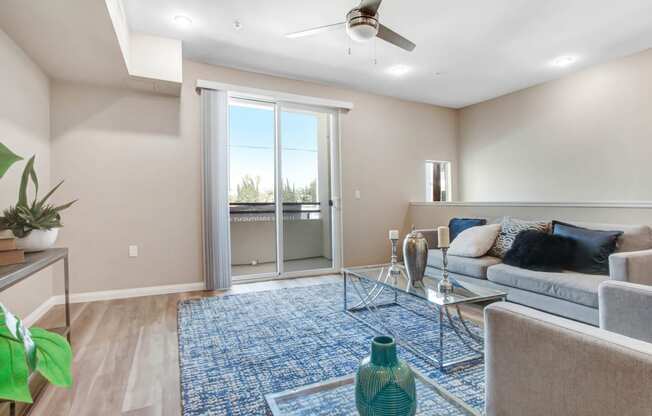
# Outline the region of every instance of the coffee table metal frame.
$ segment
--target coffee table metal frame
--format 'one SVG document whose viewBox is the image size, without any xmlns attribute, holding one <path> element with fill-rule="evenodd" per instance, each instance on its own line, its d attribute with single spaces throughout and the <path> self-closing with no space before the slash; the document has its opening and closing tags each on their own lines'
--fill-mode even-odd
<svg viewBox="0 0 652 416">
<path fill-rule="evenodd" d="M 284 414 L 281 409 L 281 403 L 289 401 L 299 397 L 303 397 L 322 392 L 326 390 L 335 389 L 341 386 L 355 383 L 355 374 L 350 374 L 345 376 L 331 379 L 324 381 L 277 393 L 273 393 L 265 395 L 265 399 L 271 411 L 273 416 L 283 416 Z M 469 416 L 480 416 L 480 413 L 449 392 L 435 381 L 430 379 L 418 370 L 413 368 L 413 371 L 417 379 L 432 390 L 440 397 L 458 409 L 460 413 Z"/>
<path fill-rule="evenodd" d="M 460 305 L 465 304 L 506 300 L 506 293 L 484 288 L 477 288 L 467 284 L 461 284 L 453 279 L 457 291 L 473 296 L 464 296 L 454 291 L 452 295 L 443 295 L 436 292 L 436 283 L 439 279 L 432 276 L 424 276 L 425 281 L 431 280 L 435 283 L 429 286 L 423 282 L 411 283 L 402 265 L 383 264 L 379 265 L 348 268 L 343 269 L 343 301 L 344 311 L 350 316 L 377 332 L 392 335 L 400 345 L 434 365 L 442 371 L 448 371 L 467 363 L 481 359 L 484 355 L 484 338 L 471 332 L 460 310 Z M 424 352 L 413 343 L 396 335 L 395 331 L 390 328 L 375 316 L 378 308 L 386 306 L 397 306 L 418 313 L 398 301 L 399 293 L 407 294 L 426 301 L 429 305 L 433 305 L 438 318 L 435 322 L 439 327 L 439 345 L 437 356 L 433 357 Z M 454 360 L 446 360 L 444 354 L 444 325 L 445 319 L 457 337 L 471 354 L 470 356 Z M 351 308 L 347 302 L 347 290 L 349 280 L 360 301 Z M 393 291 L 393 301 L 389 303 L 377 304 L 376 301 L 385 290 Z M 356 311 L 367 309 L 375 324 L 356 316 Z M 453 307 L 460 323 L 456 323 L 449 309 Z M 373 278 L 366 273 L 378 272 L 378 278 Z M 363 280 L 370 284 L 371 288 L 367 288 L 362 284 Z M 426 319 L 433 319 L 427 315 Z"/>
</svg>

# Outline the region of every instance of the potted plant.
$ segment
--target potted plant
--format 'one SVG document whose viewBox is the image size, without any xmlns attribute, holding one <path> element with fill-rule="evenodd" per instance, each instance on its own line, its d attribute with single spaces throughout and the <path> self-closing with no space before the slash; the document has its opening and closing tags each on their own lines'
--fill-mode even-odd
<svg viewBox="0 0 652 416">
<path fill-rule="evenodd" d="M 60 212 L 70 207 L 76 200 L 59 206 L 55 206 L 47 202 L 54 192 L 62 185 L 64 181 L 60 182 L 45 195 L 42 199 L 38 200 L 38 192 L 39 188 L 38 179 L 34 168 L 35 156 L 32 156 L 27 163 L 23 172 L 20 185 L 18 203 L 5 210 L 0 218 L 0 228 L 12 231 L 17 240 L 16 242 L 17 248 L 30 252 L 45 250 L 53 246 L 58 235 L 58 231 L 62 226 Z M 28 202 L 27 190 L 30 180 L 34 185 L 35 189 L 33 202 Z"/>
</svg>

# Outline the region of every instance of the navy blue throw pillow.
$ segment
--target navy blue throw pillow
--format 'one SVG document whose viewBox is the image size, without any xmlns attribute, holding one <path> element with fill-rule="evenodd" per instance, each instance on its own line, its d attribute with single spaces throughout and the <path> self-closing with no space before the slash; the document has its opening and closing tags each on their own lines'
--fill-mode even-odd
<svg viewBox="0 0 652 416">
<path fill-rule="evenodd" d="M 583 273 L 592 274 L 609 275 L 609 257 L 615 250 L 617 246 L 617 239 L 624 233 L 621 231 L 612 231 L 592 230 L 557 221 L 553 221 L 552 230 L 552 234 L 569 238 L 575 241 L 576 246 L 570 270 Z"/>
<path fill-rule="evenodd" d="M 572 262 L 575 248 L 575 244 L 574 240 L 563 236 L 553 235 L 537 230 L 524 230 L 517 235 L 511 247 L 506 253 L 503 259 L 504 263 L 513 266 L 533 270 L 551 272 L 560 272 L 570 267 Z"/>
<path fill-rule="evenodd" d="M 452 241 L 463 231 L 467 229 L 475 226 L 479 226 L 486 225 L 487 221 L 486 219 L 457 218 L 453 218 L 449 221 L 450 241 Z"/>
</svg>

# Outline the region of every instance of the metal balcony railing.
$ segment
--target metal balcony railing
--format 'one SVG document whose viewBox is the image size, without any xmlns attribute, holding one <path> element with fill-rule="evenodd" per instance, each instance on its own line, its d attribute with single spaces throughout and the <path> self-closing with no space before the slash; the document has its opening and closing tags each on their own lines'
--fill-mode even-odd
<svg viewBox="0 0 652 416">
<path fill-rule="evenodd" d="M 230 203 L 229 205 L 232 222 L 270 221 L 275 219 L 276 208 L 275 203 L 259 202 L 254 203 Z M 282 204 L 283 208 L 283 217 L 287 220 L 315 220 L 321 218 L 321 204 L 318 202 L 288 202 Z"/>
</svg>

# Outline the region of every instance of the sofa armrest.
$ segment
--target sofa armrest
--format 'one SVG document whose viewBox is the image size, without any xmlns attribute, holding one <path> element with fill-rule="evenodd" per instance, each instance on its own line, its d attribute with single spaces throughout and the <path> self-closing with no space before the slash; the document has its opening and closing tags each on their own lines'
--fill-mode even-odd
<svg viewBox="0 0 652 416">
<path fill-rule="evenodd" d="M 417 229 L 414 231 L 417 231 L 423 234 L 427 241 L 429 250 L 430 249 L 434 249 L 438 248 L 438 233 L 437 229 Z"/>
<path fill-rule="evenodd" d="M 600 328 L 630 337 L 652 343 L 652 286 L 643 285 L 614 281 L 604 281 L 599 288 L 599 306 Z"/>
<path fill-rule="evenodd" d="M 652 344 L 634 339 L 518 305 L 499 301 L 485 308 L 485 330 L 486 416 L 556 415 L 599 416 L 626 414 L 630 416 L 649 416 L 652 403 Z"/>
<path fill-rule="evenodd" d="M 625 252 L 612 254 L 609 258 L 610 277 L 612 280 L 625 281 L 635 283 L 652 285 L 652 250 L 645 250 L 641 251 Z"/>
</svg>

